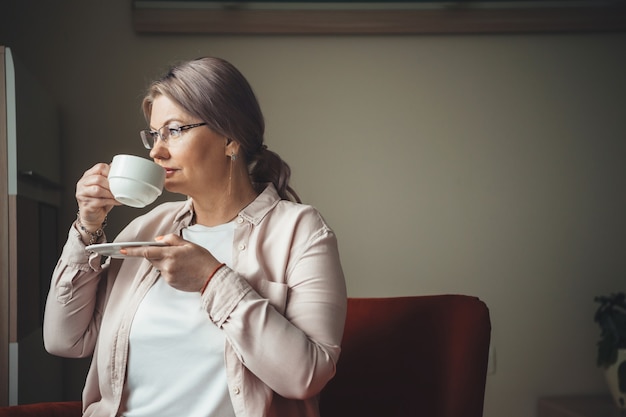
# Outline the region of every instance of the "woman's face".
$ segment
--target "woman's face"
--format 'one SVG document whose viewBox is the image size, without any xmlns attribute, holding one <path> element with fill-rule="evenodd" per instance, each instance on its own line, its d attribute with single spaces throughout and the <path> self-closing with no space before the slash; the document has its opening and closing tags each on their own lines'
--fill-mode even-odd
<svg viewBox="0 0 626 417">
<path fill-rule="evenodd" d="M 154 147 L 150 152 L 150 156 L 158 164 L 165 168 L 166 172 L 165 188 L 169 191 L 186 195 L 195 198 L 199 198 L 208 191 L 215 191 L 222 192 L 228 188 L 228 170 L 227 139 L 223 136 L 216 133 L 206 126 L 200 126 L 182 131 L 179 138 L 172 138 L 167 141 L 157 140 Z M 185 112 L 166 96 L 159 96 L 154 100 L 150 117 L 150 129 L 155 130 L 160 129 L 164 126 L 176 127 L 203 122 Z"/>
</svg>

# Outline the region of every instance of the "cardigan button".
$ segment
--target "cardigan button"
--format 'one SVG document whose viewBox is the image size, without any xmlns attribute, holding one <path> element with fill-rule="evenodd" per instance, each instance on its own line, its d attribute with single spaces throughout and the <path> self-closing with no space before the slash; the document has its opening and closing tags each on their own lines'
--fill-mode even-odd
<svg viewBox="0 0 626 417">
<path fill-rule="evenodd" d="M 233 388 L 233 392 L 235 395 L 239 395 L 240 393 L 240 389 L 239 387 L 235 387 Z"/>
<path fill-rule="evenodd" d="M 246 245 L 242 243 L 238 245 L 238 249 L 242 251 L 245 250 L 246 246 Z"/>
<path fill-rule="evenodd" d="M 242 217 L 240 216 L 239 215 L 236 221 L 238 224 L 242 224 L 244 221 Z"/>
</svg>

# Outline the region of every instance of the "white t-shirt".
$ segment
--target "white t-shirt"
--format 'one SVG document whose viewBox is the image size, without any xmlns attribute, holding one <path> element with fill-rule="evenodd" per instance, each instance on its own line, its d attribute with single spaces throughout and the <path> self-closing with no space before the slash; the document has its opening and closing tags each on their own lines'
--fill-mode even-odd
<svg viewBox="0 0 626 417">
<path fill-rule="evenodd" d="M 225 336 L 210 320 L 206 312 L 201 307 L 201 295 L 197 292 L 186 292 L 173 289 L 164 279 L 159 278 L 142 301 L 135 315 L 130 334 L 130 342 L 126 389 L 127 397 L 125 417 L 235 417 L 228 390 L 224 358 Z M 234 230 L 234 222 L 214 227 L 195 225 L 183 230 L 183 238 L 206 248 L 221 262 L 231 265 Z"/>
</svg>

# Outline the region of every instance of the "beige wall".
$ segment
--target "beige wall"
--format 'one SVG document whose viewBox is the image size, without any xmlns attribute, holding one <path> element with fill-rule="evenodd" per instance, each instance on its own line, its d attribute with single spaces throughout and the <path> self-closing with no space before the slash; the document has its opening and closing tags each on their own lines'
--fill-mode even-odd
<svg viewBox="0 0 626 417">
<path fill-rule="evenodd" d="M 0 5 L 0 43 L 5 43 L 43 80 L 59 103 L 62 112 L 65 196 L 64 223 L 68 226 L 75 214 L 74 183 L 86 168 L 119 152 L 144 153 L 136 131 L 144 126 L 138 107 L 144 85 L 174 60 L 210 54 L 228 58 L 245 73 L 257 91 L 267 119 L 267 143 L 292 165 L 294 185 L 306 201 L 318 207 L 338 232 L 350 296 L 381 296 L 464 292 L 481 297 L 491 309 L 497 372 L 487 378 L 485 417 L 533 417 L 537 397 L 552 394 L 608 392 L 594 362 L 597 330 L 593 322 L 593 296 L 625 289 L 626 189 L 626 34 L 467 36 L 347 36 L 343 37 L 245 36 L 137 36 L 131 28 L 129 0 L 49 2 L 42 0 Z M 111 217 L 110 234 L 116 231 L 138 211 L 120 208 Z"/>
</svg>

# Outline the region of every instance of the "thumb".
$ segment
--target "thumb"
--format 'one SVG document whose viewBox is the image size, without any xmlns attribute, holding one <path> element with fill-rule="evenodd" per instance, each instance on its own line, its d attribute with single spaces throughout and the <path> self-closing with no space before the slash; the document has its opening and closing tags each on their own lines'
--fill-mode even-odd
<svg viewBox="0 0 626 417">
<path fill-rule="evenodd" d="M 155 239 L 155 241 L 160 242 L 162 242 L 170 246 L 178 246 L 183 245 L 186 241 L 181 237 L 175 234 L 166 234 L 168 235 L 158 236 Z"/>
</svg>

